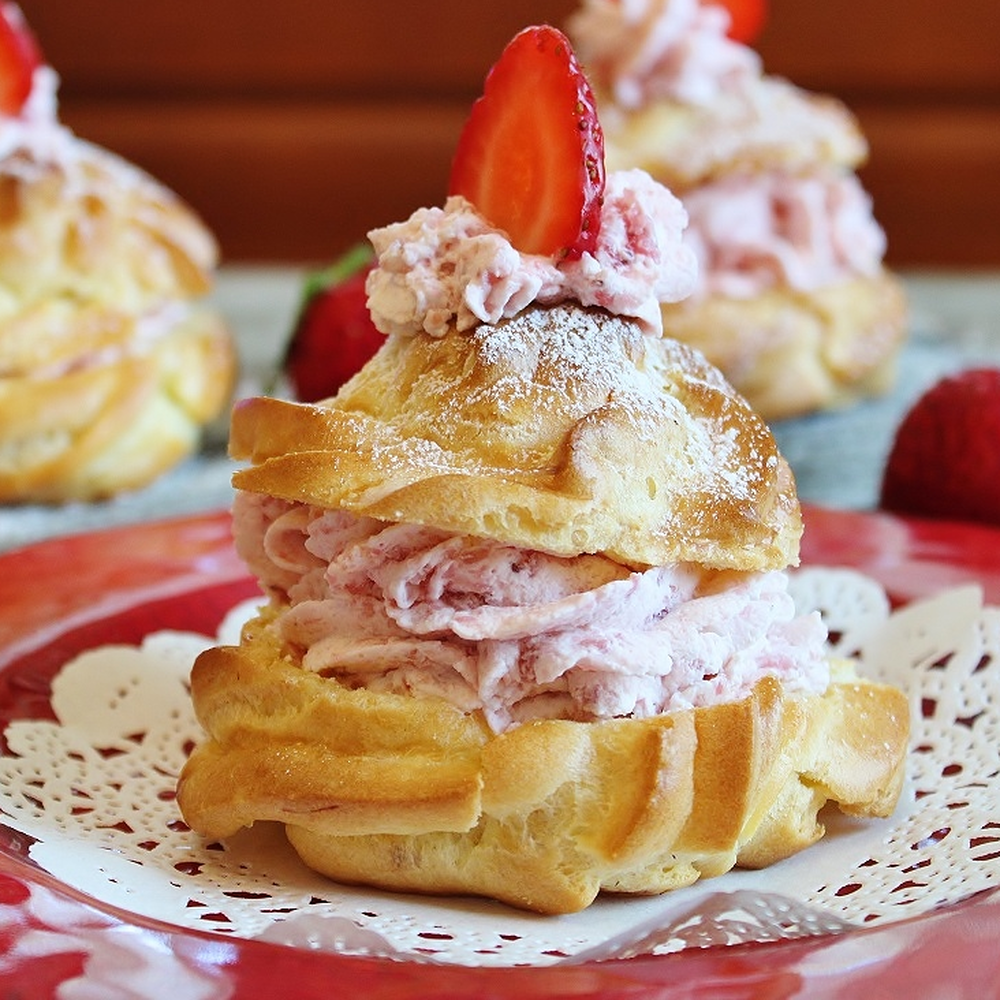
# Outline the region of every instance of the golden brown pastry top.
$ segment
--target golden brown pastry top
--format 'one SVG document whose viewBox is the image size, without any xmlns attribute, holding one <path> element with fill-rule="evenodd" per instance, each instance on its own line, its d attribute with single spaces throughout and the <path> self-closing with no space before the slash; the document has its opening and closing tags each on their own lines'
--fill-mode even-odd
<svg viewBox="0 0 1000 1000">
<path fill-rule="evenodd" d="M 443 337 L 390 337 L 377 355 L 332 399 L 314 406 L 261 397 L 239 403 L 234 412 L 230 442 L 232 457 L 252 464 L 234 474 L 236 488 L 393 521 L 422 524 L 567 556 L 596 551 L 635 568 L 690 560 L 711 567 L 757 570 L 784 567 L 796 561 L 802 524 L 792 476 L 764 422 L 701 355 L 675 342 L 645 336 L 637 324 L 599 310 L 567 306 L 527 309 L 512 319 Z"/>
<path fill-rule="evenodd" d="M 17 150 L 0 160 L 0 375 L 43 374 L 47 366 L 69 365 L 91 353 L 134 342 L 133 320 L 137 317 L 156 321 L 164 308 L 201 297 L 209 290 L 218 255 L 214 238 L 196 215 L 176 195 L 141 171 L 106 151 L 76 140 L 73 156 L 63 160 L 36 159 L 29 150 Z"/>
</svg>

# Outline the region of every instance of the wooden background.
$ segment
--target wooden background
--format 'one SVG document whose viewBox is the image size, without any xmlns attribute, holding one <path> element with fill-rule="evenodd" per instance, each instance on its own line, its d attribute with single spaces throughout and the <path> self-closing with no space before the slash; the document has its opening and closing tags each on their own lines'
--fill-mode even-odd
<svg viewBox="0 0 1000 1000">
<path fill-rule="evenodd" d="M 61 79 L 61 115 L 77 133 L 142 165 L 185 197 L 217 232 L 225 261 L 308 262 L 327 260 L 373 227 L 404 218 L 417 206 L 441 203 L 455 139 L 488 67 L 514 32 L 530 22 L 563 24 L 577 0 L 513 0 L 487 5 L 465 0 L 267 0 L 21 0 L 22 8 Z M 889 262 L 898 267 L 988 267 L 1000 265 L 1000 21 L 995 0 L 771 0 L 769 24 L 758 45 L 767 69 L 809 89 L 839 95 L 857 112 L 873 151 L 861 175 L 889 237 Z"/>
</svg>

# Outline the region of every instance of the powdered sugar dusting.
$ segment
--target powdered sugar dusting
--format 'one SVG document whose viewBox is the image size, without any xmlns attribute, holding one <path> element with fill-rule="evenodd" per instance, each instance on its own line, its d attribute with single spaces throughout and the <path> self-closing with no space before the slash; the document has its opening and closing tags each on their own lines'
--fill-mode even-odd
<svg viewBox="0 0 1000 1000">
<path fill-rule="evenodd" d="M 531 307 L 515 317 L 414 347 L 421 359 L 418 375 L 413 371 L 388 395 L 378 387 L 394 375 L 400 357 L 410 354 L 409 338 L 391 339 L 384 356 L 392 367 L 378 370 L 376 383 L 364 378 L 337 397 L 336 404 L 364 421 L 374 405 L 394 444 L 375 482 L 365 483 L 365 501 L 388 495 L 407 483 L 441 474 L 509 476 L 516 482 L 545 479 L 542 489 L 592 497 L 596 505 L 617 504 L 615 479 L 626 478 L 633 497 L 648 492 L 649 532 L 666 523 L 699 524 L 691 538 L 726 538 L 724 505 L 749 528 L 760 519 L 759 501 L 781 487 L 773 437 L 715 368 L 698 353 L 670 339 L 647 337 L 636 321 L 567 303 L 549 308 Z M 359 424 L 358 431 L 367 448 L 372 435 Z M 583 549 L 595 543 L 581 538 L 570 543 Z M 425 455 L 416 450 L 419 441 L 430 443 Z"/>
<path fill-rule="evenodd" d="M 651 441 L 665 412 L 682 410 L 680 401 L 664 392 L 664 384 L 655 368 L 646 363 L 647 354 L 656 348 L 645 342 L 636 324 L 598 311 L 564 308 L 549 310 L 530 310 L 521 315 L 516 323 L 481 325 L 472 334 L 473 348 L 480 363 L 503 373 L 483 390 L 496 405 L 510 407 L 521 398 L 538 402 L 540 386 L 556 407 L 579 400 L 591 411 L 602 405 L 612 404 L 632 421 L 639 443 Z"/>
</svg>

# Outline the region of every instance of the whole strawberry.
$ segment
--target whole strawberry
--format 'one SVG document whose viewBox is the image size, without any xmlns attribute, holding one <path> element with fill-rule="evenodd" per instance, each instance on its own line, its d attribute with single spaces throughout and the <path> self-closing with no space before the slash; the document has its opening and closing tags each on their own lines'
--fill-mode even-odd
<svg viewBox="0 0 1000 1000">
<path fill-rule="evenodd" d="M 301 306 L 283 362 L 283 368 L 296 398 L 304 402 L 314 402 L 331 396 L 371 358 L 386 339 L 375 327 L 368 311 L 365 281 L 374 264 L 372 250 L 366 245 L 358 245 L 328 268 L 311 276 L 307 281 Z"/>
<path fill-rule="evenodd" d="M 931 518 L 974 521 L 1000 524 L 1000 368 L 970 369 L 941 380 L 919 399 L 900 425 L 884 472 L 880 505 L 886 510 Z"/>
</svg>

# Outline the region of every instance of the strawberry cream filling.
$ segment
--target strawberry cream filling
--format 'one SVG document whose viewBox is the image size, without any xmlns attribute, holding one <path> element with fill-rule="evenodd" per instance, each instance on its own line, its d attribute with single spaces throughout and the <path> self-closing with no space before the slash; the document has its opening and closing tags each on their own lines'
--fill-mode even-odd
<svg viewBox="0 0 1000 1000">
<path fill-rule="evenodd" d="M 730 15 L 723 8 L 693 0 L 587 0 L 570 22 L 570 32 L 582 62 L 611 100 L 600 108 L 609 136 L 633 113 L 641 114 L 658 103 L 706 109 L 718 115 L 718 128 L 698 132 L 698 158 L 719 163 L 738 159 L 743 149 L 773 149 L 810 141 L 838 150 L 847 141 L 840 117 L 821 112 L 786 80 L 765 76 L 757 53 L 726 35 Z M 854 175 L 845 171 L 811 167 L 797 174 L 784 171 L 739 172 L 692 188 L 681 195 L 690 220 L 684 238 L 699 260 L 694 297 L 715 293 L 737 298 L 753 297 L 774 286 L 808 292 L 860 276 L 872 276 L 880 270 L 885 251 L 885 235 L 873 217 L 871 201 Z M 689 157 L 694 151 L 681 147 L 672 151 L 666 138 L 663 156 Z"/>
<path fill-rule="evenodd" d="M 240 492 L 233 507 L 237 549 L 279 610 L 273 626 L 284 641 L 301 652 L 304 667 L 352 687 L 445 699 L 466 712 L 481 711 L 491 729 L 498 732 L 537 717 L 588 721 L 618 717 L 638 717 L 740 699 L 765 675 L 777 676 L 791 693 L 820 693 L 829 683 L 824 627 L 818 615 L 797 616 L 783 571 L 754 574 L 708 571 L 689 564 L 633 571 L 598 554 L 564 558 L 417 525 L 396 524 Z"/>
<path fill-rule="evenodd" d="M 750 48 L 727 37 L 730 16 L 726 8 L 697 0 L 587 0 L 571 19 L 568 26 L 576 50 L 595 83 L 607 91 L 620 108 L 632 110 L 664 98 L 694 105 L 708 105 L 723 91 L 737 87 L 761 73 L 760 57 Z"/>
<path fill-rule="evenodd" d="M 460 331 L 515 315 L 533 303 L 549 305 L 570 300 L 638 319 L 649 332 L 658 334 L 663 330 L 659 304 L 686 298 L 694 288 L 696 263 L 692 250 L 682 242 L 687 215 L 679 200 L 640 169 L 609 173 L 602 209 L 597 247 L 575 259 L 559 259 L 517 252 L 505 234 L 486 221 L 464 197 L 451 196 L 443 207 L 418 209 L 409 220 L 368 233 L 379 260 L 367 280 L 368 304 L 375 326 L 385 334 L 444 336 L 453 320 Z"/>
<path fill-rule="evenodd" d="M 798 176 L 777 171 L 756 176 L 734 175 L 689 191 L 684 200 L 691 220 L 685 237 L 698 259 L 698 281 L 694 295 L 721 294 L 734 298 L 751 297 L 769 287 L 782 286 L 807 293 L 857 276 L 873 276 L 879 272 L 886 247 L 885 234 L 873 217 L 871 199 L 855 175 L 829 171 Z"/>
</svg>

